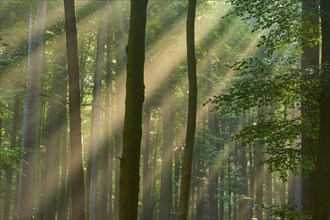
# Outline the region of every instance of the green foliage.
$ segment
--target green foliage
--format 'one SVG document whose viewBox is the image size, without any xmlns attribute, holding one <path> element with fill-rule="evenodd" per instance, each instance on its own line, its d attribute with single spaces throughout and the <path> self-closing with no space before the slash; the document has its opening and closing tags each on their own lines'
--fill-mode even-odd
<svg viewBox="0 0 330 220">
<path fill-rule="evenodd" d="M 298 211 L 297 212 L 297 208 L 292 204 L 290 203 L 286 205 L 277 206 L 279 205 L 274 205 L 258 204 L 254 204 L 253 207 L 255 209 L 263 209 L 268 212 L 269 212 L 272 217 L 278 219 L 278 218 L 282 220 L 287 219 L 294 219 L 307 220 L 311 219 L 311 216 Z"/>
<path fill-rule="evenodd" d="M 25 148 L 19 147 L 11 148 L 5 147 L 0 149 L 0 167 L 1 171 L 7 171 L 11 169 L 18 171 L 20 167 L 20 163 L 22 162 L 22 159 L 21 155 L 25 153 L 26 153 L 27 149 Z"/>
<path fill-rule="evenodd" d="M 316 126 L 318 115 L 317 110 L 308 115 L 289 115 L 288 112 L 297 112 L 307 105 L 318 106 L 318 96 L 320 89 L 320 78 L 318 72 L 311 68 L 303 72 L 293 66 L 295 59 L 291 51 L 288 51 L 280 56 L 275 53 L 271 56 L 267 56 L 263 58 L 257 57 L 251 57 L 245 60 L 240 61 L 231 66 L 238 74 L 233 80 L 232 86 L 226 90 L 222 95 L 212 97 L 209 101 L 214 104 L 216 110 L 226 113 L 241 115 L 244 111 L 265 108 L 273 109 L 278 111 L 272 114 L 268 114 L 256 123 L 247 127 L 238 133 L 235 137 L 236 141 L 240 139 L 245 142 L 250 142 L 259 141 L 267 146 L 266 149 L 267 159 L 263 162 L 267 163 L 270 171 L 279 171 L 281 178 L 286 179 L 288 170 L 295 172 L 298 167 L 302 167 L 306 173 L 314 169 L 315 163 L 314 152 L 317 145 L 317 138 L 318 130 Z M 302 148 L 301 143 L 296 141 L 302 136 L 310 141 L 307 153 L 306 148 Z M 280 108 L 274 109 L 274 106 L 280 106 Z"/>
<path fill-rule="evenodd" d="M 314 77 L 313 80 L 306 81 L 306 74 L 297 69 L 291 68 L 290 59 L 285 63 L 283 59 L 272 58 L 272 59 L 253 57 L 247 59 L 236 63 L 231 67 L 240 73 L 233 79 L 232 86 L 219 96 L 215 96 L 209 100 L 211 103 L 215 104 L 215 109 L 219 110 L 222 106 L 226 106 L 225 110 L 231 112 L 238 114 L 245 110 L 255 107 L 270 106 L 275 103 L 279 103 L 285 105 L 290 105 L 299 100 L 307 100 L 316 103 L 317 96 L 319 89 L 319 81 L 318 77 Z M 315 74 L 313 71 L 311 74 Z"/>
<path fill-rule="evenodd" d="M 271 54 L 276 51 L 280 51 L 288 45 L 294 46 L 297 50 L 302 44 L 309 45 L 315 45 L 319 43 L 319 27 L 308 22 L 310 15 L 318 16 L 316 11 L 309 11 L 309 14 L 302 15 L 302 8 L 300 0 L 293 0 L 289 1 L 283 0 L 266 0 L 262 1 L 256 0 L 249 1 L 239 0 L 229 0 L 228 2 L 235 6 L 234 10 L 232 11 L 230 15 L 238 16 L 249 22 L 252 27 L 252 31 L 263 30 L 261 40 L 257 46 L 263 46 L 267 49 L 267 53 Z"/>
</svg>

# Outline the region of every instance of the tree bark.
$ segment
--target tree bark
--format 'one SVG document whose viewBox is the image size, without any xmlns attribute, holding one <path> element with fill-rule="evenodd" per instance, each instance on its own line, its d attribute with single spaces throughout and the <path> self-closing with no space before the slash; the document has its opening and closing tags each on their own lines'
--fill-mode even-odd
<svg viewBox="0 0 330 220">
<path fill-rule="evenodd" d="M 101 110 L 101 98 L 102 76 L 104 56 L 104 49 L 106 41 L 106 33 L 105 35 L 106 27 L 103 25 L 107 22 L 103 22 L 100 18 L 99 25 L 97 45 L 96 63 L 94 75 L 93 99 L 92 104 L 91 127 L 90 144 L 90 151 L 91 169 L 91 219 L 93 220 L 97 219 L 97 213 L 98 189 L 97 185 L 99 172 L 98 166 L 99 162 L 100 146 L 100 140 L 101 138 L 99 134 L 100 130 Z"/>
<path fill-rule="evenodd" d="M 167 220 L 171 219 L 172 197 L 172 178 L 173 144 L 173 140 L 172 105 L 169 103 L 165 103 L 162 105 L 163 127 L 164 137 L 162 151 L 161 174 L 160 200 L 159 203 L 159 220 Z M 171 97 L 170 86 L 168 83 L 165 86 L 163 93 L 166 96 Z M 164 96 L 163 100 L 165 100 Z"/>
<path fill-rule="evenodd" d="M 305 81 L 315 80 L 317 76 L 318 72 L 319 60 L 319 51 L 320 47 L 319 45 L 311 46 L 307 45 L 303 45 L 303 53 L 301 59 L 301 66 L 302 70 L 305 74 Z M 303 212 L 307 214 L 311 214 L 312 208 L 312 194 L 314 186 L 314 173 L 315 175 L 314 168 L 309 174 L 302 179 L 301 184 L 301 207 Z M 303 25 L 307 28 L 311 28 L 311 26 L 319 27 L 319 17 L 316 13 L 318 10 L 319 2 L 314 0 L 302 0 L 302 11 Z M 316 150 L 317 140 L 313 134 L 303 134 L 301 139 L 302 143 L 302 161 L 314 161 L 313 155 L 314 155 Z M 318 118 L 314 116 L 318 114 L 318 106 L 310 101 L 302 101 L 301 106 L 302 104 L 301 113 L 303 120 L 308 120 L 310 128 L 318 127 Z M 302 88 L 303 90 L 306 88 Z"/>
<path fill-rule="evenodd" d="M 188 112 L 187 125 L 185 145 L 184 152 L 182 168 L 182 175 L 180 192 L 179 213 L 179 220 L 187 220 L 188 209 L 189 193 L 191 181 L 192 163 L 193 157 L 193 153 L 195 137 L 196 121 L 197 99 L 197 82 L 196 67 L 195 44 L 195 28 L 194 26 L 195 22 L 196 4 L 196 0 L 188 0 L 188 10 L 186 28 L 187 57 L 188 67 L 189 92 L 188 107 Z"/>
<path fill-rule="evenodd" d="M 77 33 L 74 0 L 64 0 L 65 23 L 66 35 L 67 58 L 69 81 L 69 104 L 70 126 L 70 148 L 71 150 L 70 167 L 71 199 L 72 199 L 72 219 L 83 220 L 85 219 L 85 205 L 84 182 L 83 164 L 82 155 L 81 125 L 81 120 L 79 74 L 78 52 L 77 39 Z"/>
<path fill-rule="evenodd" d="M 208 192 L 209 196 L 208 200 L 209 206 L 209 219 L 212 220 L 218 220 L 218 206 L 217 191 L 217 187 L 219 176 L 219 169 L 216 165 L 215 161 L 213 165 L 212 163 L 209 168 L 208 179 Z M 208 127 L 210 134 L 209 142 L 212 148 L 215 150 L 219 151 L 220 146 L 217 142 L 215 137 L 219 135 L 216 131 L 215 125 L 215 114 L 212 109 L 213 109 L 213 105 L 210 103 L 208 105 Z M 211 91 L 213 87 L 212 74 L 212 59 L 210 54 L 208 52 L 207 57 L 207 69 L 209 78 L 208 85 L 209 90 L 207 95 L 209 96 L 211 95 Z"/>
<path fill-rule="evenodd" d="M 108 219 L 112 217 L 112 208 L 113 202 L 112 197 L 113 189 L 112 191 L 113 179 L 113 173 L 112 175 L 113 167 L 113 147 L 111 144 L 111 132 L 110 125 L 111 117 L 110 113 L 112 109 L 111 110 L 112 82 L 112 53 L 111 49 L 112 39 L 112 29 L 110 26 L 110 22 L 107 22 L 106 47 L 106 77 L 105 100 L 105 108 L 103 128 L 103 132 L 104 142 L 102 152 L 102 167 L 100 175 L 101 177 L 101 188 L 100 197 L 101 195 L 100 204 L 100 215 L 101 219 Z M 113 10 L 108 7 L 111 7 L 111 3 L 109 1 L 107 10 Z"/>
<path fill-rule="evenodd" d="M 238 216 L 238 219 L 241 220 L 249 219 L 248 212 L 249 207 L 248 206 L 248 193 L 249 193 L 248 189 L 248 185 L 247 166 L 246 149 L 246 145 L 244 142 L 240 150 L 240 157 L 239 161 L 240 167 L 240 171 L 242 179 L 240 184 L 240 188 L 239 190 L 241 195 L 244 196 L 243 201 L 242 200 L 239 204 Z M 248 117 L 246 112 L 243 113 L 243 118 L 242 127 L 243 129 L 247 127 L 248 125 Z"/>
<path fill-rule="evenodd" d="M 30 64 L 31 62 L 31 70 L 28 69 L 28 76 L 27 89 L 28 91 L 25 99 L 23 121 L 22 134 L 21 146 L 27 148 L 27 152 L 23 155 L 22 170 L 20 178 L 20 186 L 18 208 L 18 219 L 32 218 L 32 208 L 33 168 L 33 156 L 34 152 L 38 147 L 38 142 L 40 115 L 40 82 L 42 73 L 44 70 L 44 54 L 45 32 L 46 13 L 47 7 L 47 1 L 43 0 L 38 0 L 37 4 L 37 8 L 35 28 L 33 39 Z"/>
<path fill-rule="evenodd" d="M 65 132 L 62 126 L 66 126 L 66 110 L 64 106 L 66 105 L 67 79 L 65 72 L 63 71 L 63 67 L 66 63 L 63 56 L 60 51 L 55 51 L 58 58 L 56 65 L 54 65 L 54 73 L 52 81 L 52 98 L 49 104 L 49 108 L 47 112 L 46 139 L 46 153 L 45 158 L 46 167 L 44 172 L 43 181 L 41 185 L 41 191 L 44 187 L 45 195 L 45 199 L 40 205 L 40 216 L 44 216 L 45 219 L 55 219 L 56 214 L 57 202 L 57 196 L 59 188 L 60 168 L 60 163 L 59 165 L 60 157 L 61 145 L 64 144 L 62 138 L 62 132 Z M 60 99 L 56 98 L 60 96 Z"/>
<path fill-rule="evenodd" d="M 137 219 L 138 215 L 138 204 L 139 182 L 139 168 L 141 147 L 142 127 L 142 107 L 144 100 L 144 71 L 145 49 L 146 10 L 148 2 L 147 0 L 131 0 L 129 34 L 128 45 L 126 49 L 127 53 L 127 69 L 126 90 L 125 111 L 123 140 L 123 150 L 120 162 L 119 214 L 119 220 Z"/>
<path fill-rule="evenodd" d="M 262 144 L 258 141 L 256 141 L 254 150 L 255 162 L 256 168 L 255 166 L 256 180 L 256 198 L 255 203 L 258 205 L 262 205 L 264 200 L 264 180 L 265 170 L 263 162 L 264 160 L 264 145 Z M 266 112 L 265 111 L 265 107 L 261 107 L 258 111 L 258 116 L 260 121 L 264 120 Z M 263 210 L 259 207 L 256 211 L 256 215 L 258 220 L 262 220 L 263 218 Z"/>
<path fill-rule="evenodd" d="M 329 219 L 330 201 L 330 168 L 329 164 L 330 156 L 330 133 L 329 135 L 330 127 L 330 15 L 330 0 L 320 0 L 321 21 L 322 37 L 321 67 L 321 92 L 319 100 L 320 114 L 319 139 L 319 144 L 317 152 L 317 162 L 315 176 L 315 185 L 313 193 L 313 205 L 312 218 L 313 220 L 320 219 Z"/>
<path fill-rule="evenodd" d="M 143 182 L 142 203 L 142 218 L 140 219 L 150 220 L 148 219 L 153 219 L 152 214 L 153 207 L 152 206 L 152 198 L 153 200 L 152 191 L 152 177 L 151 166 L 149 161 L 150 153 L 150 126 L 151 112 L 150 108 L 146 108 L 145 111 L 145 117 L 144 138 L 143 159 Z"/>
<path fill-rule="evenodd" d="M 122 151 L 122 136 L 124 120 L 124 116 L 122 108 L 124 108 L 124 100 L 120 98 L 121 91 L 124 90 L 122 85 L 124 80 L 121 79 L 125 72 L 125 65 L 126 61 L 125 50 L 125 46 L 126 42 L 125 37 L 126 33 L 126 29 L 124 25 L 124 17 L 123 13 L 119 13 L 123 10 L 124 5 L 124 1 L 113 1 L 114 10 L 115 18 L 116 18 L 115 25 L 115 39 L 116 45 L 115 49 L 116 53 L 115 54 L 116 62 L 115 67 L 114 82 L 114 97 L 116 97 L 116 105 L 114 105 L 114 114 L 117 120 L 113 120 L 113 127 L 117 129 L 113 130 L 115 142 L 115 149 L 114 172 L 115 176 L 114 180 L 115 184 L 114 191 L 114 200 L 113 215 L 114 219 L 119 219 L 119 198 L 120 160 L 118 159 Z"/>
</svg>

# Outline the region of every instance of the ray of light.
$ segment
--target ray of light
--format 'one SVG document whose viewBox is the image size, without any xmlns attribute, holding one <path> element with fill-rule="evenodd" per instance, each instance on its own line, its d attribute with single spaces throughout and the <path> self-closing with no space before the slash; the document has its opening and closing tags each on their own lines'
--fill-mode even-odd
<svg viewBox="0 0 330 220">
<path fill-rule="evenodd" d="M 148 74 L 146 78 L 146 101 L 151 98 L 157 88 L 164 84 L 175 68 L 185 60 L 186 56 L 185 33 L 185 16 L 179 21 L 177 26 L 174 27 L 170 30 L 149 49 L 146 54 L 146 71 Z M 196 44 L 199 44 L 209 33 L 213 27 L 226 12 L 226 9 L 222 13 L 212 12 L 211 8 L 206 7 L 205 10 L 210 12 L 209 16 L 205 18 L 198 18 L 196 22 L 196 32 L 199 32 L 196 36 Z M 122 126 L 124 111 L 125 90 L 124 87 L 125 75 L 121 73 L 117 90 L 117 101 L 121 101 L 119 105 L 117 102 L 118 114 L 113 120 L 113 126 L 111 126 L 112 132 Z M 79 31 L 88 30 L 89 26 L 83 24 L 87 22 L 88 18 L 84 18 L 79 24 Z M 200 108 L 198 110 L 198 118 L 201 119 L 206 117 L 206 111 Z M 183 142 L 185 135 L 185 131 L 182 131 L 179 135 L 180 142 Z M 5 70 L 9 73 L 15 69 L 17 64 L 17 63 Z M 78 9 L 88 3 L 88 1 L 79 1 Z M 169 97 L 163 100 L 163 104 L 171 103 L 171 98 Z M 230 72 L 225 75 L 229 78 L 234 73 Z M 50 18 L 55 22 L 58 16 L 55 16 Z M 104 146 L 102 138 L 100 146 Z M 47 177 L 51 182 L 53 177 Z M 22 64 L 27 61 L 21 60 Z M 177 44 L 173 45 L 173 40 Z M 160 51 L 160 54 L 155 54 Z M 169 155 L 165 158 L 170 158 Z M 52 174 L 52 171 L 48 172 Z M 53 191 L 49 193 L 54 193 Z M 186 82 L 182 82 L 182 84 Z"/>
</svg>

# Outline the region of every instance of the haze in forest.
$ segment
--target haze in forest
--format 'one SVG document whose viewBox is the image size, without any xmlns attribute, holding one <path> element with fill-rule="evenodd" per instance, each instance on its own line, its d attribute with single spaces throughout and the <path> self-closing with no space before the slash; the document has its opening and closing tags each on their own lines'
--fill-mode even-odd
<svg viewBox="0 0 330 220">
<path fill-rule="evenodd" d="M 80 219 L 207 220 L 329 219 L 330 209 L 330 145 L 330 83 L 330 2 L 326 0 L 302 0 L 296 1 L 274 0 L 253 1 L 235 0 L 128 0 L 124 1 L 72 0 L 0 0 L 0 219 Z"/>
</svg>

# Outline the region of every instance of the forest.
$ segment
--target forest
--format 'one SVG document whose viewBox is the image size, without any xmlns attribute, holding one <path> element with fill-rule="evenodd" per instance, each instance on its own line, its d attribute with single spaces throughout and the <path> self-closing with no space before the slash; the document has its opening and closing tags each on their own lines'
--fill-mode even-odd
<svg viewBox="0 0 330 220">
<path fill-rule="evenodd" d="M 112 220 L 188 220 L 330 220 L 330 0 L 95 0 L 0 0 L 0 219 L 38 219 Z"/>
</svg>

